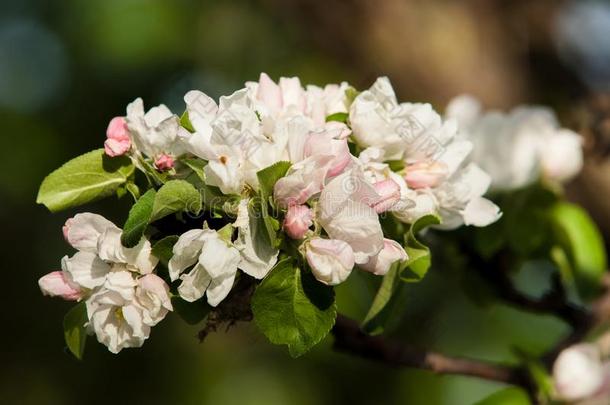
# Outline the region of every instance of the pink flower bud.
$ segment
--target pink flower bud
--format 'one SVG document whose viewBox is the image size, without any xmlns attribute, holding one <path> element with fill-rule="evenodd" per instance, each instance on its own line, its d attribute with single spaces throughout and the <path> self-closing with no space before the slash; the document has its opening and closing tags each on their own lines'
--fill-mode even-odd
<svg viewBox="0 0 610 405">
<path fill-rule="evenodd" d="M 420 161 L 415 163 L 411 164 L 406 167 L 406 173 L 404 177 L 409 187 L 414 189 L 431 188 L 438 186 L 448 175 L 448 168 L 443 162 L 435 161 Z"/>
<path fill-rule="evenodd" d="M 167 154 L 161 154 L 156 160 L 154 163 L 155 167 L 158 171 L 167 171 L 173 168 L 175 163 L 173 157 Z"/>
<path fill-rule="evenodd" d="M 313 223 L 313 213 L 311 209 L 304 205 L 293 205 L 288 208 L 283 224 L 283 228 L 288 236 L 293 239 L 302 239 Z"/>
<path fill-rule="evenodd" d="M 392 239 L 384 239 L 384 246 L 377 256 L 372 257 L 365 265 L 359 265 L 362 269 L 376 275 L 385 275 L 393 264 L 398 261 L 403 261 L 408 258 L 407 254 L 401 245 Z"/>
<path fill-rule="evenodd" d="M 129 151 L 131 147 L 131 140 L 129 136 L 129 132 L 126 121 L 123 117 L 115 117 L 109 123 L 106 134 L 107 135 L 107 139 L 104 144 L 106 155 L 113 157 L 123 155 Z"/>
<path fill-rule="evenodd" d="M 308 243 L 306 253 L 306 259 L 314 275 L 318 281 L 328 285 L 336 285 L 346 280 L 352 270 L 355 263 L 355 259 L 353 251 L 349 244 L 342 240 L 315 238 Z"/>
<path fill-rule="evenodd" d="M 64 271 L 54 271 L 40 278 L 38 282 L 41 290 L 44 295 L 51 296 L 58 296 L 66 300 L 73 301 L 79 300 L 82 296 L 82 293 L 79 288 L 69 281 L 67 277 L 69 277 Z"/>
<path fill-rule="evenodd" d="M 388 179 L 374 183 L 373 186 L 375 190 L 380 197 L 378 200 L 374 202 L 371 206 L 377 213 L 381 213 L 386 211 L 392 208 L 400 199 L 401 195 L 400 191 L 400 187 L 394 180 Z"/>
</svg>

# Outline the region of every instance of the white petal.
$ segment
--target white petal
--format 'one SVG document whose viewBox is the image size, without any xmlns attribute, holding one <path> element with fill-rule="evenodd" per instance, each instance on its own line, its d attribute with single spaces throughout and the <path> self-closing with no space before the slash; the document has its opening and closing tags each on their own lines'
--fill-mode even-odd
<svg viewBox="0 0 610 405">
<path fill-rule="evenodd" d="M 122 231 L 118 228 L 109 228 L 100 237 L 98 243 L 98 253 L 101 259 L 109 262 L 127 264 L 133 267 L 142 274 L 150 274 L 158 262 L 158 259 L 152 255 L 152 248 L 149 241 L 143 237 L 135 247 L 131 248 L 124 247 L 121 243 L 121 237 Z"/>
<path fill-rule="evenodd" d="M 196 263 L 201 251 L 204 241 L 203 235 L 205 234 L 205 231 L 200 229 L 194 229 L 188 231 L 180 236 L 173 248 L 173 255 L 168 264 L 169 274 L 172 281 L 176 280 L 182 271 Z"/>
<path fill-rule="evenodd" d="M 444 151 L 440 156 L 438 160 L 444 163 L 447 167 L 449 175 L 453 174 L 461 165 L 472 150 L 473 146 L 472 142 L 464 140 L 458 140 L 446 145 Z"/>
<path fill-rule="evenodd" d="M 465 225 L 471 225 L 481 227 L 486 226 L 498 220 L 502 215 L 498 206 L 497 206 L 491 201 L 481 197 L 479 197 L 470 201 L 462 212 Z"/>
<path fill-rule="evenodd" d="M 183 299 L 189 302 L 193 302 L 201 298 L 210 284 L 212 280 L 205 270 L 202 265 L 196 265 L 189 273 L 181 275 L 182 282 L 178 288 L 178 292 Z"/>
<path fill-rule="evenodd" d="M 62 269 L 69 273 L 75 283 L 84 288 L 92 289 L 101 285 L 105 282 L 106 275 L 110 270 L 110 266 L 100 259 L 96 254 L 88 252 L 78 252 L 70 258 L 66 255 L 62 260 Z"/>
<path fill-rule="evenodd" d="M 343 241 L 335 239 L 330 239 L 314 238 L 307 244 L 306 257 L 307 261 L 316 279 L 325 284 L 332 285 L 336 285 L 341 283 L 347 279 L 353 268 L 355 259 L 354 254 L 349 244 Z"/>
<path fill-rule="evenodd" d="M 240 260 L 240 255 L 238 250 L 234 247 L 229 245 L 216 234 L 214 236 L 209 238 L 204 242 L 199 259 L 199 264 L 204 267 L 207 273 L 214 279 L 220 277 L 224 277 L 233 274 L 237 271 L 237 266 Z"/>
<path fill-rule="evenodd" d="M 359 266 L 361 268 L 376 275 L 385 275 L 393 264 L 398 261 L 403 261 L 407 259 L 408 255 L 402 246 L 396 241 L 389 239 L 384 239 L 384 247 L 377 256 L 372 257 L 368 262 Z"/>
<path fill-rule="evenodd" d="M 117 293 L 124 299 L 128 301 L 133 299 L 134 294 L 137 283 L 129 271 L 113 271 L 107 274 L 105 283 L 104 288 Z"/>
<path fill-rule="evenodd" d="M 357 263 L 365 263 L 369 257 L 376 255 L 383 247 L 383 235 L 377 213 L 369 205 L 375 202 L 379 197 L 372 186 L 365 180 L 362 174 L 355 170 L 350 170 L 334 179 L 326 185 L 319 199 L 319 221 L 331 238 L 346 241 L 354 251 Z"/>
<path fill-rule="evenodd" d="M 66 236 L 69 243 L 78 250 L 97 253 L 97 245 L 99 237 L 108 229 L 113 228 L 118 229 L 114 224 L 103 217 L 99 215 L 90 213 L 81 213 L 76 215 L 67 222 Z"/>
<path fill-rule="evenodd" d="M 449 118 L 453 118 L 458 121 L 460 128 L 466 128 L 473 124 L 479 116 L 482 108 L 479 100 L 472 96 L 464 94 L 453 98 L 449 103 L 446 109 L 446 114 Z"/>
<path fill-rule="evenodd" d="M 235 277 L 235 272 L 225 277 L 222 277 L 213 279 L 208 288 L 206 292 L 207 300 L 210 305 L 215 307 L 223 300 L 227 297 L 233 285 Z"/>
</svg>

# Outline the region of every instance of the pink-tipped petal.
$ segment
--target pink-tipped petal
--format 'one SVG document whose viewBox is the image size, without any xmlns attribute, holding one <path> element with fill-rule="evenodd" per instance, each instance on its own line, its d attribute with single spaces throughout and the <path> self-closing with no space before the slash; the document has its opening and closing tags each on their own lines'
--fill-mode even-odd
<svg viewBox="0 0 610 405">
<path fill-rule="evenodd" d="M 373 186 L 380 198 L 371 205 L 371 206 L 377 213 L 381 213 L 391 209 L 400 199 L 400 186 L 394 180 L 388 179 L 374 183 Z"/>
<path fill-rule="evenodd" d="M 68 280 L 67 275 L 62 271 L 54 271 L 40 278 L 38 282 L 43 295 L 60 297 L 66 300 L 73 301 L 79 300 L 82 296 L 81 290 Z"/>
<path fill-rule="evenodd" d="M 345 241 L 334 239 L 329 239 L 315 238 L 308 243 L 306 253 L 306 259 L 312 271 L 317 280 L 328 285 L 336 285 L 346 280 L 352 270 L 355 263 L 355 257 L 352 248 Z"/>
<path fill-rule="evenodd" d="M 433 188 L 439 185 L 448 175 L 448 166 L 442 162 L 436 161 L 420 161 L 415 163 L 411 164 L 406 167 L 405 180 L 410 188 L 414 189 L 429 188 Z"/>
</svg>

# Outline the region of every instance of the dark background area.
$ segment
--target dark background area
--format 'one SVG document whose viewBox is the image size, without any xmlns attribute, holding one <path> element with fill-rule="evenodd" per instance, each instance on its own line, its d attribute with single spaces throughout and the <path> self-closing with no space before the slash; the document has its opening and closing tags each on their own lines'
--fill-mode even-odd
<svg viewBox="0 0 610 405">
<path fill-rule="evenodd" d="M 392 369 L 332 352 L 330 338 L 301 359 L 292 360 L 283 348 L 269 345 L 251 323 L 210 335 L 202 345 L 196 341 L 197 327 L 188 326 L 172 315 L 154 329 L 144 348 L 113 355 L 91 338 L 82 363 L 64 351 L 62 317 L 71 304 L 43 297 L 37 287 L 37 278 L 59 267 L 61 256 L 73 253 L 61 236 L 61 224 L 77 211 L 52 215 L 35 202 L 37 188 L 46 174 L 71 158 L 102 145 L 109 118 L 123 114 L 126 104 L 140 95 L 148 107 L 164 102 L 178 114 L 183 110 L 182 94 L 197 87 L 213 97 L 232 92 L 265 71 L 273 77 L 298 75 L 304 83 L 321 84 L 346 80 L 361 89 L 369 86 L 377 75 L 389 75 L 402 100 L 431 102 L 441 111 L 450 98 L 465 91 L 479 96 L 488 107 L 510 107 L 523 102 L 547 103 L 558 110 L 563 121 L 593 137 L 589 149 L 601 142 L 589 124 L 605 119 L 605 105 L 599 97 L 610 85 L 610 3 L 601 1 L 417 1 L 401 0 L 365 1 L 261 0 L 224 2 L 186 0 L 0 1 L 0 234 L 3 276 L 0 347 L 0 403 L 9 404 L 147 403 L 152 404 L 355 404 L 404 403 L 434 405 L 469 405 L 502 386 L 465 377 L 439 377 L 427 372 Z M 540 353 L 565 333 L 565 325 L 551 318 L 525 314 L 493 301 L 475 302 L 461 292 L 465 275 L 437 262 L 423 283 L 411 286 L 401 327 L 393 334 L 413 344 L 482 359 L 514 361 L 514 346 Z M 604 156 L 595 156 L 571 189 L 571 196 L 589 208 L 607 234 L 610 223 L 608 172 Z M 355 275 L 339 289 L 339 308 L 349 315 L 362 316 L 371 292 L 362 279 Z M 109 200 L 80 209 L 100 213 L 122 225 L 130 202 Z M 523 286 L 534 291 L 546 283 L 547 269 L 534 263 L 518 276 Z"/>
</svg>

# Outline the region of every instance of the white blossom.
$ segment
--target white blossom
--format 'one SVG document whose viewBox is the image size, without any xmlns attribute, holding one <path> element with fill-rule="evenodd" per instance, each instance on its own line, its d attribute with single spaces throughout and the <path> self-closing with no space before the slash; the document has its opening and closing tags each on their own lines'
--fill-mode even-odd
<svg viewBox="0 0 610 405">
<path fill-rule="evenodd" d="M 492 189 L 505 191 L 524 187 L 543 177 L 560 182 L 568 181 L 581 170 L 583 162 L 581 136 L 560 126 L 553 112 L 547 108 L 523 106 L 514 109 L 507 113 L 496 111 L 483 112 L 480 103 L 471 96 L 460 96 L 451 101 L 447 108 L 447 116 L 458 120 L 461 134 L 472 142 L 475 147 L 470 158 L 492 177 Z"/>
<path fill-rule="evenodd" d="M 149 336 L 150 328 L 163 319 L 167 312 L 172 310 L 169 294 L 169 288 L 163 280 L 152 273 L 158 261 L 152 254 L 150 242 L 144 238 L 133 248 L 125 248 L 120 241 L 122 231 L 111 222 L 96 214 L 82 213 L 67 221 L 63 229 L 66 240 L 78 250 L 72 257 L 65 256 L 62 260 L 62 271 L 52 273 L 40 279 L 40 286 L 44 293 L 51 295 L 59 295 L 66 299 L 85 300 L 88 314 L 88 330 L 96 335 L 99 341 L 107 346 L 111 352 L 116 353 L 127 347 L 140 347 Z"/>
<path fill-rule="evenodd" d="M 372 207 L 378 201 L 379 197 L 372 185 L 367 182 L 363 174 L 359 168 L 354 168 L 338 176 L 326 184 L 320 195 L 317 212 L 317 219 L 330 238 L 344 241 L 352 248 L 356 263 L 365 263 L 373 256 L 377 255 L 383 247 L 383 233 L 379 221 L 378 215 Z"/>
<path fill-rule="evenodd" d="M 336 285 L 341 283 L 347 279 L 353 269 L 355 261 L 354 253 L 349 244 L 344 241 L 335 239 L 330 239 L 314 238 L 309 241 L 306 246 L 306 259 L 316 279 L 325 284 L 332 285 Z"/>
<path fill-rule="evenodd" d="M 156 161 L 160 158 L 166 156 L 176 157 L 181 155 L 186 151 L 185 146 L 185 141 L 189 136 L 188 131 L 181 127 L 179 117 L 174 114 L 163 104 L 152 108 L 149 111 L 145 112 L 142 99 L 138 98 L 127 106 L 127 113 L 126 120 L 133 143 L 137 151 Z"/>
<path fill-rule="evenodd" d="M 240 259 L 240 253 L 230 242 L 222 239 L 215 230 L 207 229 L 193 229 L 181 235 L 173 248 L 173 255 L 168 266 L 171 280 L 175 282 L 179 277 L 182 281 L 178 289 L 180 296 L 185 300 L 191 302 L 195 301 L 206 295 L 208 303 L 212 306 L 217 306 L 229 293 L 233 285 Z M 183 272 L 192 266 L 192 269 L 187 273 Z"/>
</svg>

